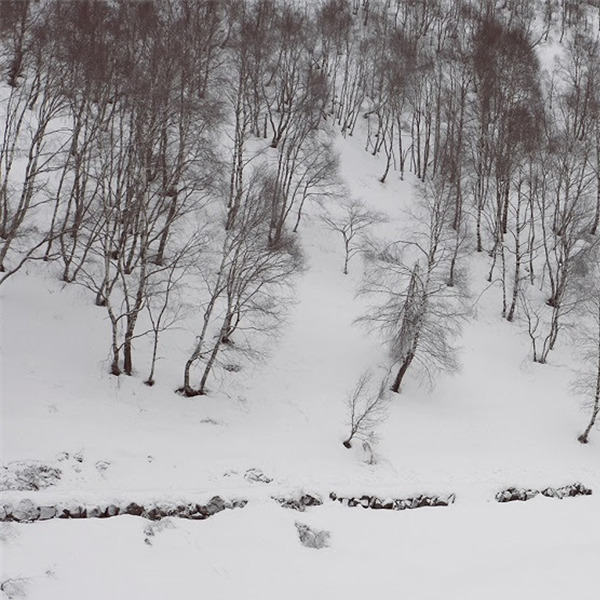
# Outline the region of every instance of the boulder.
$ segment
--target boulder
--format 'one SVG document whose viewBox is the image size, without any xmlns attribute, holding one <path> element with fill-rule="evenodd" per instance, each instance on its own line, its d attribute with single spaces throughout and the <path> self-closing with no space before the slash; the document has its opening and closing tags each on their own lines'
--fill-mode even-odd
<svg viewBox="0 0 600 600">
<path fill-rule="evenodd" d="M 307 507 L 312 506 L 319 506 L 323 504 L 323 501 L 319 497 L 309 494 L 304 494 L 300 499 L 300 504 Z"/>
<path fill-rule="evenodd" d="M 117 516 L 119 514 L 120 510 L 117 506 L 113 504 L 109 504 L 106 509 L 106 516 L 109 517 Z"/>
<path fill-rule="evenodd" d="M 103 516 L 103 509 L 100 507 L 92 507 L 87 510 L 87 518 L 99 518 Z"/>
<path fill-rule="evenodd" d="M 380 509 L 384 506 L 383 505 L 380 499 L 376 497 L 372 497 L 369 503 L 369 507 L 372 509 Z"/>
<path fill-rule="evenodd" d="M 47 520 L 51 519 L 55 517 L 57 513 L 56 507 L 52 506 L 41 506 L 40 509 L 39 520 Z"/>
<path fill-rule="evenodd" d="M 31 522 L 36 520 L 39 518 L 40 510 L 30 499 L 23 499 L 13 506 L 12 513 L 12 518 L 19 522 Z"/>
<path fill-rule="evenodd" d="M 83 519 L 87 517 L 87 512 L 86 508 L 78 505 L 75 505 L 68 509 L 69 517 L 75 519 L 83 518 L 81 519 Z"/>
<path fill-rule="evenodd" d="M 382 501 L 382 505 L 381 508 L 389 510 L 392 510 L 394 507 L 394 500 L 391 498 L 387 498 Z"/>
<path fill-rule="evenodd" d="M 134 502 L 129 503 L 123 512 L 126 514 L 137 516 L 141 516 L 144 511 L 144 508 L 136 503 Z"/>
<path fill-rule="evenodd" d="M 205 507 L 205 510 L 209 516 L 225 510 L 225 503 L 222 498 L 218 496 L 214 496 L 208 503 Z"/>
<path fill-rule="evenodd" d="M 0 505 L 0 521 L 6 521 L 8 516 L 8 513 L 5 507 L 6 506 Z"/>
</svg>

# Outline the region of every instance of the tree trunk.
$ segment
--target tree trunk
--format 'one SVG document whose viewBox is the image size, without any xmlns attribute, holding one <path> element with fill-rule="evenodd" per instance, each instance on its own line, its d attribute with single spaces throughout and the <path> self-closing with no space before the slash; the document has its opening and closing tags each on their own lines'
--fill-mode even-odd
<svg viewBox="0 0 600 600">
<path fill-rule="evenodd" d="M 415 355 L 411 353 L 407 355 L 407 356 L 402 363 L 395 379 L 391 388 L 391 391 L 395 393 L 399 393 L 401 384 L 406 373 Z"/>
<path fill-rule="evenodd" d="M 588 438 L 591 431 L 594 426 L 599 413 L 600 413 L 600 328 L 598 334 L 597 359 L 596 384 L 593 409 L 590 421 L 584 433 L 579 436 L 578 441 L 585 445 L 588 441 Z M 600 315 L 600 309 L 599 311 L 599 317 Z"/>
</svg>

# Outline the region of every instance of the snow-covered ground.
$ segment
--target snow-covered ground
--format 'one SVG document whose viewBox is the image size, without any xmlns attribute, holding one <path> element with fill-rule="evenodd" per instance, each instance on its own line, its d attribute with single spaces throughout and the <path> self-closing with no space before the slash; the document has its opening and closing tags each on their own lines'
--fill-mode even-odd
<svg viewBox="0 0 600 600">
<path fill-rule="evenodd" d="M 211 380 L 207 397 L 184 398 L 174 393 L 194 337 L 192 320 L 165 334 L 154 388 L 142 384 L 147 375 L 141 359 L 139 376 L 116 378 L 108 374 L 108 323 L 85 289 L 60 284 L 53 266 L 31 265 L 0 289 L 2 317 L 2 463 L 35 459 L 62 469 L 59 484 L 39 492 L 4 492 L 3 503 L 29 496 L 43 503 L 73 500 L 87 503 L 203 500 L 217 494 L 251 499 L 244 510 L 225 511 L 205 521 L 166 520 L 145 543 L 149 522 L 137 517 L 2 525 L 2 578 L 34 600 L 196 598 L 205 594 L 222 599 L 412 597 L 465 599 L 598 597 L 596 568 L 600 552 L 600 433 L 593 432 L 587 447 L 576 442 L 587 420 L 569 386 L 574 359 L 565 339 L 546 366 L 531 363 L 528 340 L 521 326 L 500 320 L 498 290 L 485 288 L 486 256 L 471 257 L 473 316 L 463 330 L 460 373 L 440 376 L 431 390 L 410 375 L 402 392 L 394 398 L 387 421 L 380 427 L 375 465 L 366 464 L 359 445 L 347 451 L 341 443 L 347 433 L 345 399 L 362 371 L 386 363 L 385 347 L 352 321 L 364 311 L 364 300 L 355 298 L 361 272 L 360 258 L 353 259 L 348 277 L 342 274 L 342 242 L 320 225 L 313 205 L 299 233 L 309 266 L 298 282 L 297 303 L 265 362 Z M 378 184 L 382 164 L 350 140 L 340 140 L 342 173 L 354 195 L 391 215 L 389 228 L 401 227 L 411 188 L 394 174 L 386 185 Z M 397 497 L 456 492 L 455 506 L 398 512 L 351 509 L 330 502 L 301 514 L 278 506 L 270 497 L 307 491 L 323 495 L 375 493 Z M 538 488 L 563 486 L 577 480 L 596 490 L 592 497 L 557 500 L 540 497 L 526 503 L 496 504 L 495 492 L 511 485 Z M 297 520 L 331 532 L 331 547 L 317 551 L 300 546 L 293 521 Z M 242 474 L 254 466 L 274 479 L 270 484 L 246 482 Z"/>
<path fill-rule="evenodd" d="M 599 504 L 593 497 L 560 502 L 541 498 L 523 504 L 469 506 L 396 512 L 350 509 L 331 504 L 302 515 L 270 503 L 253 503 L 243 510 L 227 511 L 203 522 L 181 520 L 164 521 L 146 544 L 148 522 L 138 517 L 126 516 L 103 520 L 51 521 L 31 525 L 11 526 L 3 563 L 5 574 L 30 576 L 24 587 L 30 600 L 84 599 L 89 600 L 174 599 L 185 600 L 208 596 L 215 599 L 275 600 L 281 598 L 321 598 L 342 599 L 411 597 L 420 599 L 497 600 L 508 598 L 577 598 L 592 600 L 597 597 L 597 569 L 600 532 L 600 521 L 589 517 L 598 514 Z M 331 547 L 318 550 L 302 547 L 297 540 L 294 519 L 331 530 Z"/>
</svg>

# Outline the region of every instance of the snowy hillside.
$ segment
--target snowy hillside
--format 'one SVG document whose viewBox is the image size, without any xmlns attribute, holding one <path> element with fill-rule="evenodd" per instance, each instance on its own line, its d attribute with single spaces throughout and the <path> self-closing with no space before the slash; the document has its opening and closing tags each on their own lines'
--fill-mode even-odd
<svg viewBox="0 0 600 600">
<path fill-rule="evenodd" d="M 63 474 L 57 485 L 34 494 L 42 502 L 196 501 L 215 495 L 253 498 L 247 509 L 221 515 L 206 523 L 173 521 L 149 547 L 143 544 L 144 521 L 134 516 L 94 522 L 52 522 L 29 525 L 4 524 L 4 576 L 32 578 L 27 585 L 29 598 L 129 598 L 194 597 L 200 589 L 219 597 L 276 598 L 286 589 L 295 596 L 357 597 L 370 592 L 385 596 L 405 592 L 429 599 L 443 592 L 457 598 L 500 598 L 515 586 L 538 591 L 541 597 L 560 597 L 567 589 L 585 598 L 594 598 L 591 584 L 600 541 L 597 497 L 558 501 L 540 497 L 525 505 L 496 505 L 493 494 L 511 485 L 540 488 L 580 481 L 595 489 L 600 489 L 600 447 L 596 441 L 584 447 L 575 440 L 583 422 L 579 404 L 569 391 L 572 361 L 567 349 L 549 365 L 532 365 L 521 330 L 500 320 L 495 310 L 497 289 L 484 291 L 462 339 L 462 372 L 441 378 L 430 392 L 413 379 L 393 401 L 388 419 L 381 429 L 376 465 L 367 465 L 359 449 L 345 450 L 341 443 L 346 430 L 346 396 L 359 372 L 386 359 L 376 341 L 352 323 L 362 308 L 355 294 L 361 268 L 357 259 L 347 277 L 341 273 L 341 243 L 310 219 L 300 233 L 310 264 L 298 285 L 297 304 L 270 358 L 249 376 L 238 372 L 214 395 L 188 399 L 174 394 L 181 374 L 160 368 L 160 383 L 149 389 L 138 377 L 116 379 L 107 373 L 103 315 L 78 289 L 64 288 L 51 272 L 32 267 L 3 289 L 3 462 L 35 460 L 59 467 Z M 291 512 L 277 507 L 269 497 L 296 492 L 407 495 L 423 493 L 457 493 L 455 507 L 386 514 L 328 505 L 306 514 L 307 521 L 332 532 L 331 548 L 314 556 L 297 545 Z M 380 185 L 366 160 L 359 161 L 350 141 L 343 144 L 344 168 L 354 174 L 353 189 L 396 216 L 410 197 L 407 185 Z M 487 288 L 482 257 L 472 257 L 473 298 Z M 242 473 L 255 466 L 274 479 L 270 484 L 246 483 Z M 183 330 L 170 335 L 170 352 L 185 351 L 190 332 Z M 32 496 L 31 492 L 4 492 L 4 502 Z"/>
<path fill-rule="evenodd" d="M 332 138 L 332 155 L 340 156 L 335 195 L 309 194 L 294 240 L 305 262 L 291 277 L 292 297 L 280 326 L 274 320 L 265 331 L 243 330 L 261 352 L 241 352 L 239 341 L 225 342 L 203 393 L 182 394 L 183 369 L 200 337 L 210 285 L 217 286 L 224 268 L 202 249 L 186 272 L 178 322 L 162 332 L 153 385 L 146 385 L 153 347 L 151 335 L 135 338 L 133 375 L 111 375 L 111 312 L 94 300 L 93 285 L 64 281 L 63 259 L 26 261 L 0 284 L 1 436 L 0 597 L 36 600 L 186 600 L 206 595 L 224 600 L 397 598 L 471 600 L 597 598 L 597 569 L 600 544 L 600 431 L 593 427 L 587 445 L 577 441 L 592 413 L 571 386 L 582 361 L 575 332 L 581 315 L 572 310 L 545 365 L 534 361 L 526 314 L 540 297 L 542 320 L 551 309 L 541 291 L 554 264 L 537 245 L 530 264 L 541 265 L 539 288 L 516 276 L 525 293 L 512 323 L 501 314 L 519 245 L 508 233 L 501 251 L 491 241 L 501 228 L 488 225 L 485 251 L 476 252 L 474 207 L 457 253 L 467 282 L 456 355 L 460 369 L 434 370 L 431 381 L 413 364 L 397 394 L 385 389 L 385 412 L 345 448 L 351 424 L 348 401 L 362 373 L 371 372 L 377 385 L 398 359 L 372 321 L 356 322 L 373 311 L 373 297 L 362 292 L 371 267 L 370 253 L 356 253 L 344 275 L 344 239 L 322 218 L 354 198 L 384 218 L 369 227 L 369 237 L 391 244 L 408 238 L 414 251 L 423 185 L 413 172 L 391 169 L 384 182 L 385 152 L 364 151 L 374 122 L 362 118 L 343 136 L 333 117 L 321 126 Z M 594 491 L 591 495 L 557 498 L 540 493 L 528 501 L 498 502 L 496 494 L 511 487 L 539 492 L 578 483 Z M 440 497 L 445 505 L 378 511 L 384 501 Z M 278 148 L 253 139 L 249 144 L 261 169 L 273 166 Z M 217 256 L 229 240 L 217 218 L 203 243 Z M 324 535 L 324 548 L 305 547 L 298 538 L 303 524 Z M 540 48 L 540 55 L 556 53 L 559 21 Z M 320 501 L 302 511 L 282 506 L 307 494 Z M 368 496 L 382 502 L 365 508 L 334 500 Z M 179 235 L 191 231 L 196 207 L 184 214 Z M 15 517 L 29 502 L 52 511 Z M 188 506 L 217 507 L 208 514 L 184 514 Z M 196 380 L 206 360 L 206 350 L 194 366 Z M 497 257 L 505 272 L 488 277 Z M 232 141 L 234 125 L 228 123 L 222 139 Z M 520 203 L 510 215 L 519 230 Z M 149 519 L 149 506 L 166 511 Z M 6 112 L 10 89 L 1 88 Z M 214 327 L 205 338 L 222 340 Z M 42 204 L 35 220 L 51 205 Z M 222 214 L 210 206 L 206 215 Z"/>
</svg>

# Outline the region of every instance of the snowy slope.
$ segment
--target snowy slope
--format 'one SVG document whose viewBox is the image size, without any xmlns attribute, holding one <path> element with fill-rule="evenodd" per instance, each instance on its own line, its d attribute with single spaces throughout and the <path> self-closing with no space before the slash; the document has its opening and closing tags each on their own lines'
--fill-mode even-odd
<svg viewBox="0 0 600 600">
<path fill-rule="evenodd" d="M 357 256 L 344 277 L 341 240 L 321 226 L 312 205 L 299 233 L 309 266 L 298 282 L 296 305 L 265 363 L 211 380 L 211 395 L 187 399 L 173 393 L 181 383 L 181 368 L 193 341 L 193 319 L 165 335 L 155 387 L 144 387 L 145 371 L 132 378 L 108 375 L 108 322 L 83 289 L 59 283 L 53 266 L 32 265 L 0 289 L 2 313 L 2 463 L 35 459 L 61 468 L 64 477 L 56 486 L 33 494 L 40 501 L 80 500 L 84 502 L 204 499 L 215 494 L 251 498 L 247 509 L 225 512 L 203 523 L 175 521 L 144 545 L 144 520 L 134 517 L 3 526 L 2 578 L 27 577 L 28 598 L 145 598 L 191 598 L 207 592 L 217 598 L 360 598 L 370 594 L 390 598 L 406 592 L 416 598 L 502 598 L 516 587 L 540 598 L 595 598 L 592 577 L 599 553 L 600 436 L 595 431 L 586 447 L 575 440 L 587 420 L 568 387 L 574 360 L 565 339 L 546 366 L 530 362 L 528 340 L 519 326 L 499 319 L 498 291 L 485 283 L 486 257 L 471 257 L 474 315 L 463 331 L 460 374 L 442 376 L 432 391 L 410 376 L 403 391 L 394 399 L 387 422 L 381 428 L 376 465 L 365 464 L 360 448 L 344 449 L 341 442 L 347 432 L 345 398 L 363 369 L 386 363 L 386 353 L 379 341 L 352 323 L 364 309 L 364 300 L 355 298 L 362 267 Z M 302 515 L 275 506 L 269 496 L 299 492 L 375 493 L 396 495 L 457 492 L 457 504 L 451 508 L 396 512 L 350 509 L 328 503 Z M 350 140 L 339 140 L 343 175 L 354 195 L 391 215 L 387 231 L 402 227 L 411 187 L 393 176 L 385 186 L 379 183 L 381 164 Z M 512 484 L 538 488 L 579 481 L 595 489 L 596 496 L 559 501 L 540 497 L 524 505 L 497 505 L 493 493 Z M 300 547 L 293 524 L 296 518 L 332 532 L 331 548 L 319 552 Z M 269 484 L 248 483 L 242 475 L 250 467 L 258 467 L 275 480 Z M 32 492 L 4 492 L 4 502 L 32 496 Z"/>
</svg>

